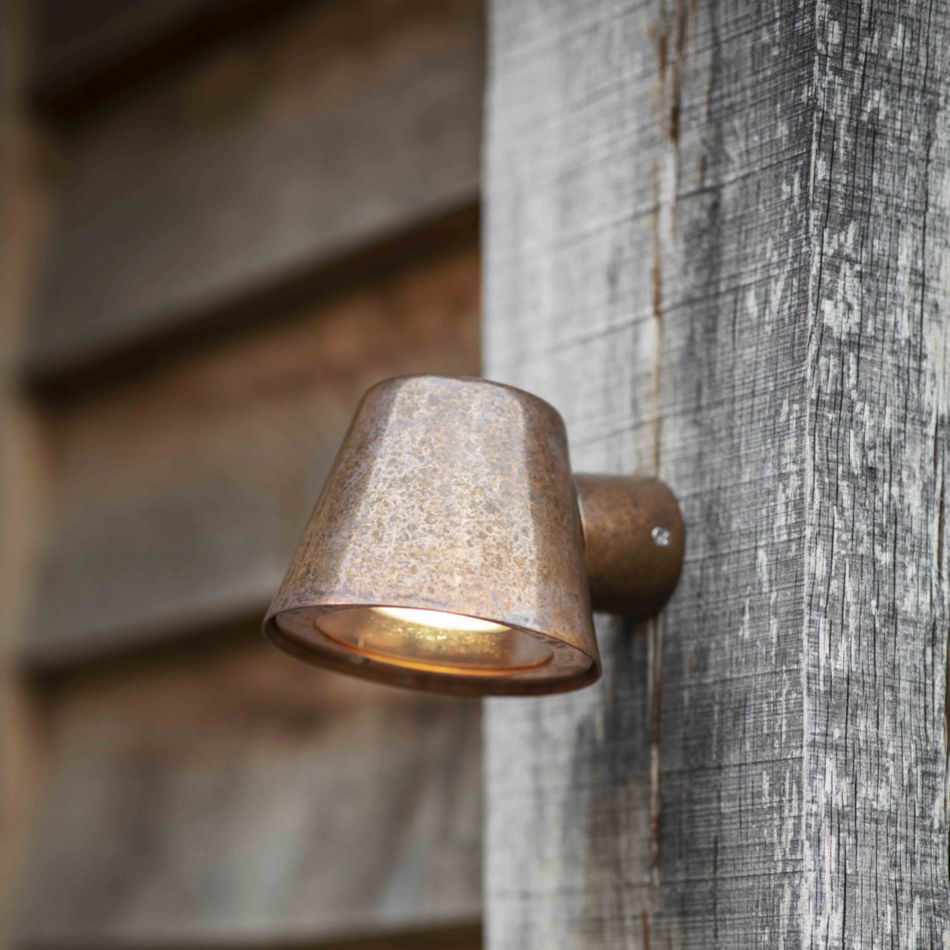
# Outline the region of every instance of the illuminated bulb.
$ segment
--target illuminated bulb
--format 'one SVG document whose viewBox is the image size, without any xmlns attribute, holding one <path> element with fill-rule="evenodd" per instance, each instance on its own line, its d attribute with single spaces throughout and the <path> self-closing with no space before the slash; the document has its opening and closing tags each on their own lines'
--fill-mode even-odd
<svg viewBox="0 0 950 950">
<path fill-rule="evenodd" d="M 372 607 L 373 611 L 400 621 L 431 627 L 436 629 L 475 632 L 495 632 L 509 630 L 506 626 L 468 616 L 435 610 L 392 607 Z"/>
<path fill-rule="evenodd" d="M 552 658 L 552 650 L 543 641 L 515 628 L 463 614 L 418 608 L 354 606 L 328 612 L 313 619 L 313 628 L 319 640 L 375 660 L 411 669 L 441 672 L 453 671 L 460 676 L 500 675 L 545 664 Z"/>
</svg>

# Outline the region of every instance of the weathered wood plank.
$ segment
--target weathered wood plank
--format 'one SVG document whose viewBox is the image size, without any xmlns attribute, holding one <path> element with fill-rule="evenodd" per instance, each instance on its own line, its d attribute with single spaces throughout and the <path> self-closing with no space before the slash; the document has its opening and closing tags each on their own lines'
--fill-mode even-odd
<svg viewBox="0 0 950 950">
<path fill-rule="evenodd" d="M 79 677 L 60 688 L 51 703 L 49 788 L 40 818 L 29 896 L 18 945 L 41 948 L 267 945 L 294 947 L 376 935 L 382 948 L 384 935 L 477 924 L 481 907 L 480 704 L 379 687 L 311 668 L 256 640 L 163 659 L 115 666 L 100 674 Z M 471 945 L 472 927 L 446 935 L 445 946 Z"/>
<path fill-rule="evenodd" d="M 30 688 L 16 669 L 17 648 L 36 564 L 48 470 L 36 416 L 20 397 L 16 385 L 18 345 L 30 305 L 30 292 L 42 250 L 47 207 L 46 152 L 24 105 L 28 63 L 25 48 L 29 33 L 30 9 L 26 0 L 10 0 L 0 5 L 0 948 L 11 946 L 31 822 L 42 773 L 41 720 Z"/>
<path fill-rule="evenodd" d="M 299 6 L 303 0 L 119 0 L 78 4 L 70 0 L 43 0 L 35 5 L 35 72 L 32 83 L 32 98 L 42 109 L 59 118 L 74 118 L 128 89 L 128 85 L 201 52 L 209 43 L 222 40 L 235 31 L 260 27 L 269 17 L 282 14 L 294 4 Z"/>
<path fill-rule="evenodd" d="M 482 936 L 482 928 L 480 924 L 471 924 L 458 927 L 441 928 L 434 930 L 416 931 L 382 937 L 352 940 L 334 940 L 321 946 L 334 950 L 479 950 L 483 947 Z"/>
<path fill-rule="evenodd" d="M 950 10 L 921 3 L 642 4 L 617 0 L 547 5 L 499 0 L 493 5 L 488 132 L 485 355 L 487 374 L 550 398 L 566 416 L 577 468 L 657 472 L 678 491 L 688 526 L 687 562 L 679 590 L 661 619 L 637 629 L 603 619 L 604 683 L 578 695 L 524 703 L 489 703 L 486 721 L 488 946 L 501 948 L 943 947 L 949 939 L 944 702 L 950 593 L 945 515 L 950 392 L 947 385 L 950 155 Z"/>
<path fill-rule="evenodd" d="M 52 243 L 27 365 L 33 375 L 46 379 L 187 324 L 269 288 L 282 285 L 382 240 L 410 231 L 475 200 L 478 194 L 483 84 L 482 5 L 478 0 L 341 0 L 306 7 L 211 51 L 206 58 L 117 102 L 64 137 L 58 236 Z"/>
<path fill-rule="evenodd" d="M 120 652 L 263 614 L 279 583 L 361 395 L 370 384 L 388 376 L 419 372 L 478 373 L 479 254 L 472 245 L 432 256 L 380 279 L 184 355 L 168 364 L 62 407 L 49 418 L 58 467 L 45 568 L 39 582 L 34 625 L 23 652 L 31 666 L 49 668 L 116 651 Z"/>
</svg>

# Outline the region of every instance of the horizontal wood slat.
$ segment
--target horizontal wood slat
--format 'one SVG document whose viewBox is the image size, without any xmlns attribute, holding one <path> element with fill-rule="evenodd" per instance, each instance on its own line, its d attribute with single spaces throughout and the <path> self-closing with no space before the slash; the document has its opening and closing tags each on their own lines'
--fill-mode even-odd
<svg viewBox="0 0 950 950">
<path fill-rule="evenodd" d="M 48 553 L 38 588 L 32 631 L 23 648 L 27 664 L 48 669 L 110 653 L 123 652 L 262 614 L 278 586 L 360 396 L 370 384 L 389 376 L 421 372 L 478 374 L 479 255 L 476 246 L 448 251 L 320 304 L 306 306 L 276 322 L 246 330 L 127 383 L 56 410 L 51 420 L 58 470 Z"/>
<path fill-rule="evenodd" d="M 352 940 L 334 940 L 330 943 L 322 944 L 327 950 L 386 950 L 480 950 L 483 946 L 483 929 L 481 923 L 414 932 Z M 300 950 L 300 948 L 276 948 L 276 950 Z"/>
<path fill-rule="evenodd" d="M 269 27 L 236 37 L 198 62 L 146 89 L 133 91 L 65 136 L 57 229 L 52 240 L 27 359 L 30 375 L 47 380 L 181 327 L 375 244 L 408 232 L 474 201 L 478 194 L 483 59 L 482 3 L 472 0 L 347 0 L 297 9 Z"/>
<path fill-rule="evenodd" d="M 387 947 L 383 934 L 475 924 L 480 918 L 480 704 L 396 690 L 317 670 L 254 640 L 151 661 L 139 660 L 67 682 L 56 695 L 50 716 L 49 791 L 41 816 L 20 943 L 31 948 L 214 946 L 336 946 L 336 940 L 379 937 L 367 947 Z M 475 926 L 448 931 L 444 947 L 472 947 Z"/>
<path fill-rule="evenodd" d="M 94 3 L 77 3 L 73 0 L 43 0 L 37 7 L 35 71 L 32 81 L 32 99 L 47 113 L 59 119 L 73 120 L 121 93 L 130 84 L 206 51 L 208 44 L 221 41 L 237 31 L 251 30 L 309 0 L 98 0 Z"/>
</svg>

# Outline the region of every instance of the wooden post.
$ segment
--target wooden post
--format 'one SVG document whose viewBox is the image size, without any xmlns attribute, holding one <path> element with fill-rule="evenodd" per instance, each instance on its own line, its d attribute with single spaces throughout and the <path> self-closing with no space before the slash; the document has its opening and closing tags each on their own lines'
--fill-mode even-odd
<svg viewBox="0 0 950 950">
<path fill-rule="evenodd" d="M 678 592 L 661 619 L 636 627 L 603 617 L 599 629 L 607 668 L 601 685 L 563 698 L 490 702 L 487 717 L 487 930 L 490 950 L 542 948 L 944 948 L 950 945 L 946 801 L 945 676 L 950 594 L 947 540 L 950 282 L 950 8 L 920 2 L 716 3 L 705 0 L 495 0 L 491 20 L 487 169 L 485 375 L 526 388 L 555 403 L 567 420 L 576 470 L 659 473 L 679 494 L 688 526 L 686 565 Z"/>
</svg>

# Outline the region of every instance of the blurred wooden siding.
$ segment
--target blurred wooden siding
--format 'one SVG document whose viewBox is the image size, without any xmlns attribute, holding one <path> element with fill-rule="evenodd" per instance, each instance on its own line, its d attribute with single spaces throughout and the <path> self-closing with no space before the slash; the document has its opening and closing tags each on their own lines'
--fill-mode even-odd
<svg viewBox="0 0 950 950">
<path fill-rule="evenodd" d="M 292 280 L 298 281 L 346 256 L 439 219 L 477 201 L 483 61 L 480 5 L 469 0 L 336 0 L 308 5 L 215 49 L 177 74 L 102 108 L 67 136 L 58 219 L 28 356 L 32 373 L 45 378 L 212 315 L 223 321 L 228 308 Z"/>
<path fill-rule="evenodd" d="M 49 751 L 45 791 L 15 945 L 37 948 L 191 946 L 476 947 L 480 942 L 481 870 L 480 705 L 416 695 L 324 674 L 278 654 L 260 641 L 258 627 L 359 397 L 377 379 L 412 372 L 478 373 L 479 300 L 478 199 L 483 69 L 481 4 L 472 0 L 346 0 L 295 2 L 109 0 L 91 21 L 61 22 L 60 59 L 42 51 L 32 93 L 59 148 L 53 220 L 19 371 L 21 395 L 51 448 L 53 466 L 43 558 L 30 584 L 39 590 L 14 662 L 33 676 Z M 61 0 L 45 0 L 46 19 L 63 10 Z"/>
<path fill-rule="evenodd" d="M 83 0 L 44 0 L 36 5 L 32 99 L 43 113 L 62 119 L 83 118 L 94 105 L 112 98 L 116 88 L 146 77 L 167 65 L 170 58 L 180 62 L 185 56 L 206 53 L 208 44 L 239 30 L 251 30 L 277 12 L 302 4 L 306 0 Z"/>
<path fill-rule="evenodd" d="M 478 372 L 479 261 L 471 245 L 411 262 L 387 275 L 333 295 L 183 354 L 130 383 L 114 385 L 56 410 L 51 431 L 60 469 L 54 496 L 57 518 L 42 579 L 33 632 L 23 651 L 30 664 L 46 668 L 261 616 L 279 584 L 360 396 L 370 384 L 388 376 L 429 371 L 474 375 Z"/>
<path fill-rule="evenodd" d="M 34 408 L 18 387 L 17 341 L 30 309 L 31 295 L 44 242 L 47 183 L 44 146 L 25 105 L 29 46 L 25 39 L 30 14 L 24 1 L 9 0 L 0 6 L 0 948 L 9 946 L 14 931 L 17 902 L 22 892 L 23 872 L 43 759 L 44 733 L 38 721 L 41 705 L 17 666 L 17 650 L 42 531 L 47 469 L 42 432 Z"/>
<path fill-rule="evenodd" d="M 301 664 L 260 642 L 211 647 L 185 657 L 165 657 L 84 676 L 64 688 L 53 713 L 51 791 L 41 817 L 36 878 L 24 930 L 31 947 L 136 947 L 158 944 L 217 946 L 286 943 L 450 925 L 477 920 L 480 913 L 480 725 L 471 702 L 446 700 L 351 680 Z"/>
</svg>

